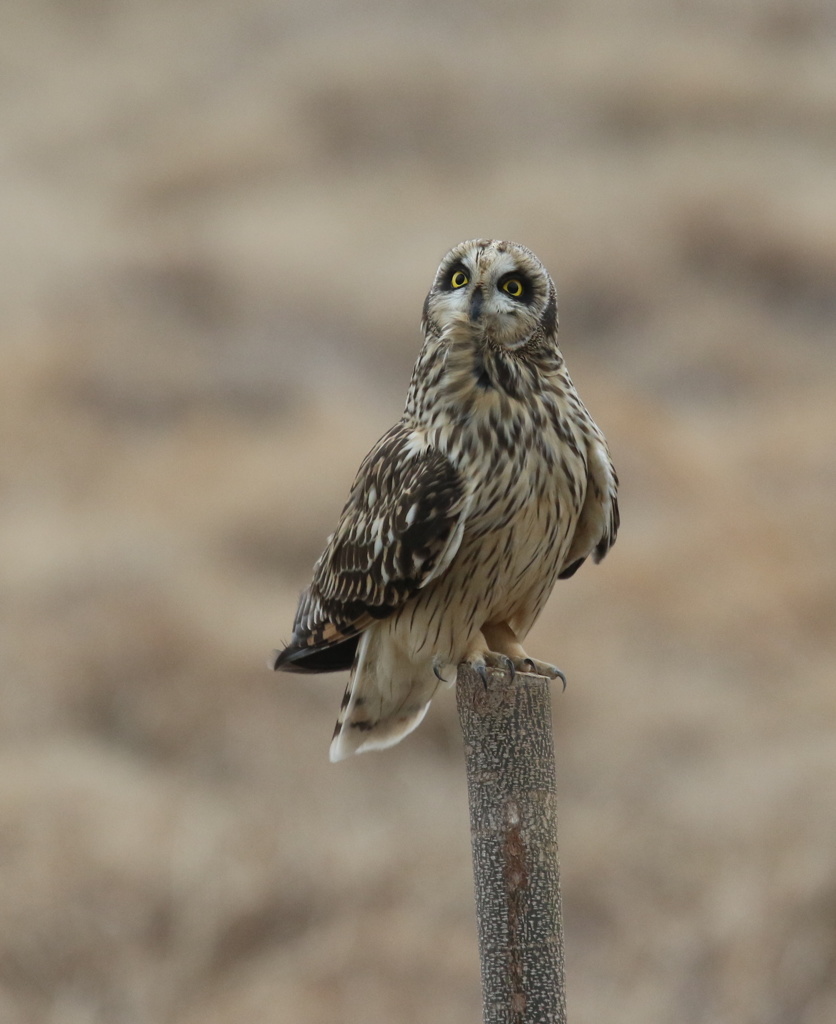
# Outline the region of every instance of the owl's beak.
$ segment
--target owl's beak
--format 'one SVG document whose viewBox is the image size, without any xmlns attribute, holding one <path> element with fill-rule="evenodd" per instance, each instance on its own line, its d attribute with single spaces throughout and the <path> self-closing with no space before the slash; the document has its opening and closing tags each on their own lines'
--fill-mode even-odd
<svg viewBox="0 0 836 1024">
<path fill-rule="evenodd" d="M 475 321 L 479 319 L 482 313 L 483 301 L 482 285 L 477 285 L 473 290 L 470 301 L 469 312 L 470 320 Z"/>
</svg>

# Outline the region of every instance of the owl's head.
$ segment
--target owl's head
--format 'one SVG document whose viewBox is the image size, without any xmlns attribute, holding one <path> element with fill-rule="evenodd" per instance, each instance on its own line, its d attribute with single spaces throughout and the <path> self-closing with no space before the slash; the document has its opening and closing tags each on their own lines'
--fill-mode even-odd
<svg viewBox="0 0 836 1024">
<path fill-rule="evenodd" d="M 557 301 L 554 283 L 540 260 L 526 247 L 514 242 L 479 239 L 462 242 L 454 247 L 442 260 L 424 305 L 422 325 L 424 330 L 439 336 L 466 338 L 509 351 L 556 344 L 557 326 Z"/>
</svg>

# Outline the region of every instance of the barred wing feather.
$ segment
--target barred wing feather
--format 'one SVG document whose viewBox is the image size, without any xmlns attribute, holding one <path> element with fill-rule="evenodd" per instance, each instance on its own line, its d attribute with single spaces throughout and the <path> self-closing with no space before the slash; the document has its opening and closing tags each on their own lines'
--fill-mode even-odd
<svg viewBox="0 0 836 1024">
<path fill-rule="evenodd" d="M 273 667 L 289 671 L 325 671 L 351 667 L 358 635 L 374 621 L 386 618 L 403 605 L 415 593 L 446 569 L 458 549 L 464 527 L 467 501 L 458 472 L 442 452 L 423 443 L 422 436 L 401 421 L 385 434 L 362 462 L 337 527 L 315 567 L 312 583 L 301 596 L 290 644 L 274 656 Z"/>
</svg>

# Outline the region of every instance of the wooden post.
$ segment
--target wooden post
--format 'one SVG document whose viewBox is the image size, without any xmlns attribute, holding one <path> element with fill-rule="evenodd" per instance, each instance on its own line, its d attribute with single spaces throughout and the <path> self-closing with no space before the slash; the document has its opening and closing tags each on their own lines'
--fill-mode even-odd
<svg viewBox="0 0 836 1024">
<path fill-rule="evenodd" d="M 566 1024 L 563 940 L 559 883 L 555 765 L 549 680 L 539 676 L 488 671 L 487 683 L 465 663 L 458 668 L 457 705 L 464 738 L 483 995 L 483 1024 Z"/>
</svg>

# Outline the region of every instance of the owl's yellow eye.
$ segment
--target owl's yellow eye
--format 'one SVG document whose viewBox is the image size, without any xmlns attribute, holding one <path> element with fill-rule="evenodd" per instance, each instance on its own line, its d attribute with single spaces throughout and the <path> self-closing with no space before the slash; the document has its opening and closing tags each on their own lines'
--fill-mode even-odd
<svg viewBox="0 0 836 1024">
<path fill-rule="evenodd" d="M 464 287 L 468 282 L 468 276 L 461 270 L 457 270 L 452 275 L 450 279 L 450 284 L 453 289 L 458 289 Z"/>
<path fill-rule="evenodd" d="M 512 277 L 505 281 L 502 285 L 504 291 L 514 298 L 518 298 L 522 297 L 524 289 L 521 281 L 517 278 Z"/>
</svg>

